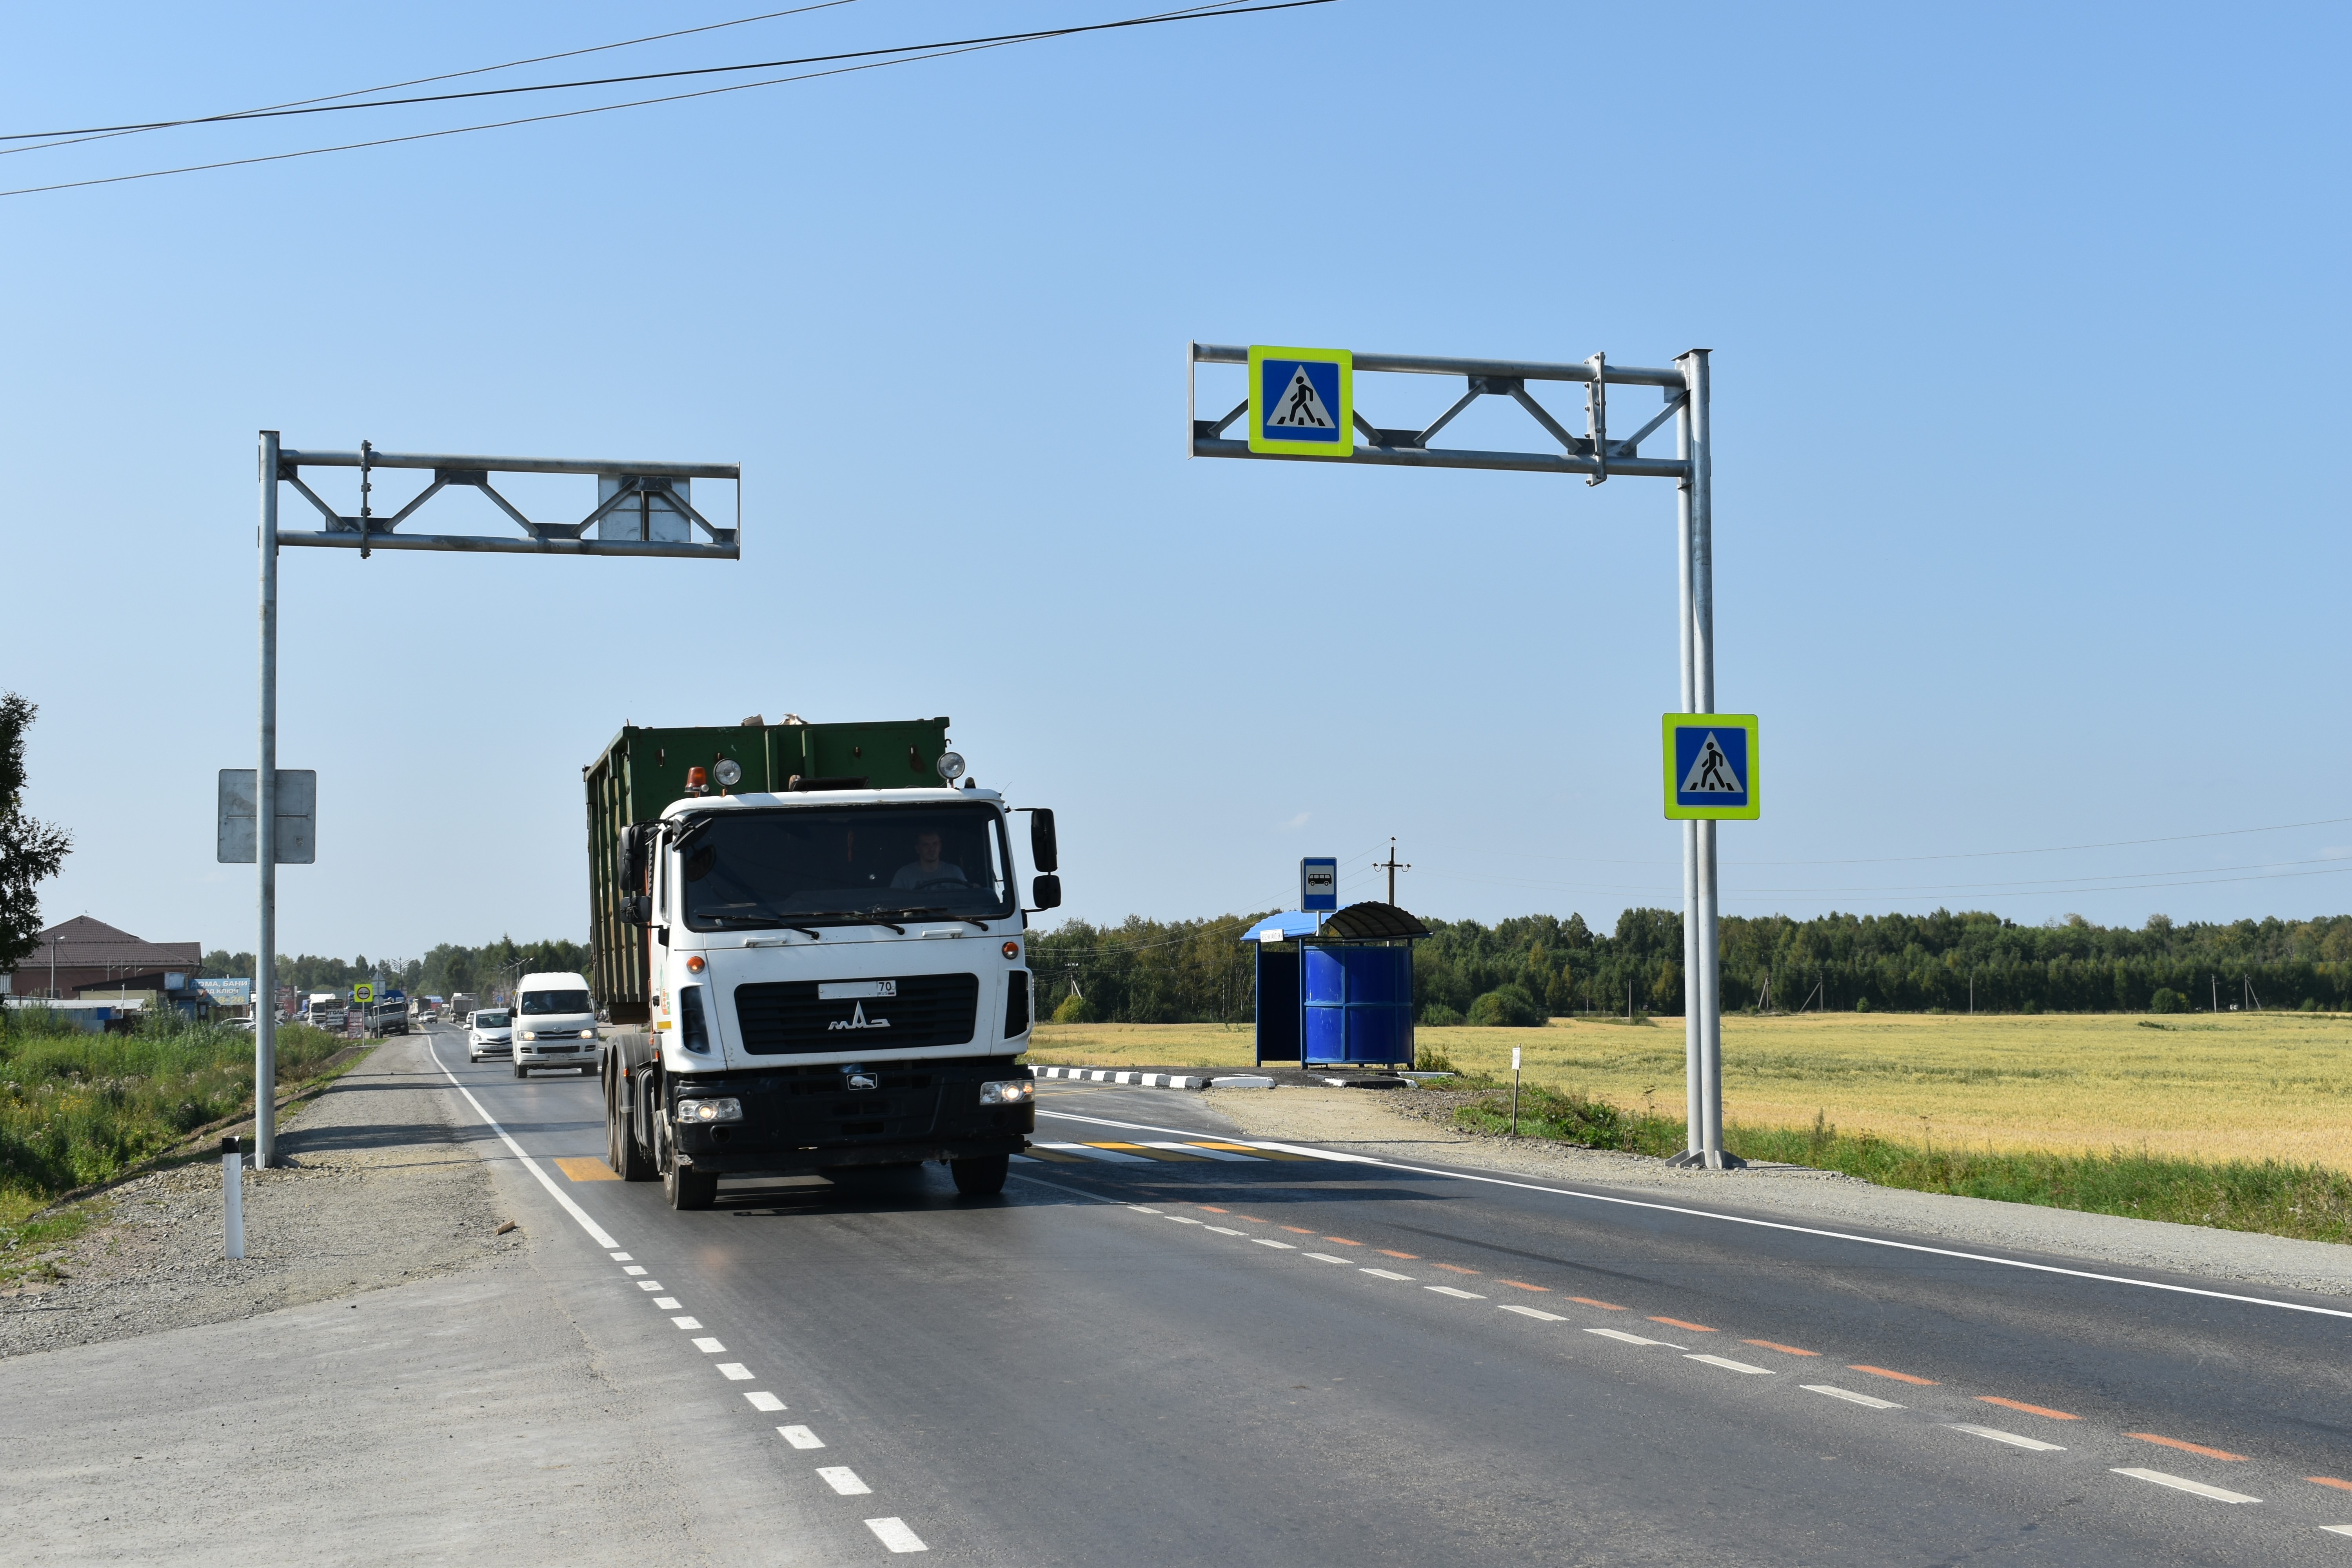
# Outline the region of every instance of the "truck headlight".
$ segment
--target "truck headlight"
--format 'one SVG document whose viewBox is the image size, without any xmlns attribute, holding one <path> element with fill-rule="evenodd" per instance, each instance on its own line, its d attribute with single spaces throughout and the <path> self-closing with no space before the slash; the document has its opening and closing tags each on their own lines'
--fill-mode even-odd
<svg viewBox="0 0 2352 1568">
<path fill-rule="evenodd" d="M 726 1122 L 740 1122 L 743 1118 L 740 1100 L 732 1097 L 714 1097 L 680 1101 L 677 1104 L 677 1114 L 681 1122 L 701 1124 Z"/>
<path fill-rule="evenodd" d="M 981 1105 L 996 1105 L 1026 1103 L 1034 1101 L 1034 1086 L 1033 1080 L 1019 1080 L 989 1082 L 981 1084 L 980 1102 Z"/>
</svg>

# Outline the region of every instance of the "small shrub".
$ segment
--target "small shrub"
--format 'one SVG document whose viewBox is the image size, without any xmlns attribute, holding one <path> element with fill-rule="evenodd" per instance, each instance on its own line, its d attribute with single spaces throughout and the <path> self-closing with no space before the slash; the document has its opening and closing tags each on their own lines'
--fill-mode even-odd
<svg viewBox="0 0 2352 1568">
<path fill-rule="evenodd" d="M 1066 1024 L 1079 1024 L 1096 1021 L 1094 1012 L 1087 999 L 1074 992 L 1056 1006 L 1052 1016 L 1052 1022 Z"/>
<path fill-rule="evenodd" d="M 1418 1052 L 1416 1070 L 1423 1071 L 1453 1073 L 1457 1071 L 1451 1060 L 1443 1052 L 1423 1048 Z"/>
<path fill-rule="evenodd" d="M 2020 1010 L 2022 1014 L 2032 1015 L 2038 1015 L 2042 1010 L 2041 1005 L 2037 999 L 2028 998 L 2021 1006 Z"/>
<path fill-rule="evenodd" d="M 1527 989 L 1516 984 L 1510 984 L 1482 995 L 1472 1002 L 1467 1021 L 1474 1026 L 1523 1028 L 1542 1026 L 1546 1017 Z"/>
<path fill-rule="evenodd" d="M 1854 1009 L 1857 1013 L 1866 1013 L 1872 1010 L 1867 998 L 1857 998 Z"/>
<path fill-rule="evenodd" d="M 2302 1000 L 2297 1010 L 2306 1012 L 2315 1012 L 2319 1010 L 2319 1006 L 2315 998 L 2307 997 Z"/>
<path fill-rule="evenodd" d="M 2151 1012 L 2162 1014 L 2178 1013 L 2185 1010 L 2185 1000 L 2181 994 L 2169 988 L 2158 988 L 2150 998 L 2148 1006 Z"/>
<path fill-rule="evenodd" d="M 1442 1002 L 1426 1002 L 1422 1005 L 1421 1021 L 1435 1029 L 1450 1029 L 1462 1021 L 1462 1015 Z"/>
</svg>

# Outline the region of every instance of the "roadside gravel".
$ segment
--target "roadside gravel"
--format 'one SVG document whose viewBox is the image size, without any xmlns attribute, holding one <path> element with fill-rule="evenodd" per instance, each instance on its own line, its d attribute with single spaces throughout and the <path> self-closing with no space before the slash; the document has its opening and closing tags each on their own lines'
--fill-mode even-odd
<svg viewBox="0 0 2352 1568">
<path fill-rule="evenodd" d="M 1880 1186 L 1842 1174 L 1784 1165 L 1716 1172 L 1675 1167 L 1650 1156 L 1574 1148 L 1530 1140 L 1468 1134 L 1449 1125 L 1454 1096 L 1426 1092 L 1282 1088 L 1272 1091 L 1206 1091 L 1201 1100 L 1254 1137 L 1300 1142 L 1402 1163 L 1426 1162 L 1512 1176 L 1627 1190 L 1801 1224 L 1857 1228 L 1958 1246 L 2031 1253 L 2093 1265 L 2155 1270 L 2266 1287 L 2352 1297 L 2352 1249 L 2341 1245 Z"/>
<path fill-rule="evenodd" d="M 222 1178 L 216 1158 L 160 1171 L 114 1188 L 99 1200 L 102 1219 L 69 1243 L 8 1260 L 13 1264 L 52 1264 L 60 1280 L 28 1275 L 0 1290 L 0 1357 L 248 1317 L 275 1310 L 457 1272 L 521 1246 L 521 1233 L 494 1234 L 502 1220 L 485 1166 L 469 1145 L 484 1130 L 453 1124 L 446 1091 L 414 1074 L 394 1076 L 378 1051 L 280 1127 L 279 1149 L 289 1166 L 246 1174 L 247 1259 L 233 1265 L 223 1258 Z"/>
</svg>

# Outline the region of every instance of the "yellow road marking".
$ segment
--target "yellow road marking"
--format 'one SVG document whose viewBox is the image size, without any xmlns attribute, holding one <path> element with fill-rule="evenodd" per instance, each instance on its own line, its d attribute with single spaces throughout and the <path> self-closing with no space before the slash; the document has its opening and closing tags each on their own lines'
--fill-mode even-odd
<svg viewBox="0 0 2352 1568">
<path fill-rule="evenodd" d="M 1272 1150 L 1252 1145 L 1201 1140 L 1193 1140 L 1196 1146 L 1223 1150 L 1272 1161 L 1299 1161 L 1315 1159 L 1315 1156 Z"/>
<path fill-rule="evenodd" d="M 621 1179 L 602 1158 L 582 1157 L 556 1158 L 553 1162 L 572 1182 L 614 1180 Z"/>
<path fill-rule="evenodd" d="M 1097 1165 L 1100 1163 L 1062 1151 L 1045 1149 L 1033 1145 L 1024 1151 L 1027 1158 L 1051 1163 L 1069 1163 Z"/>
<path fill-rule="evenodd" d="M 1170 1151 L 1139 1144 L 1118 1142 L 1088 1142 L 1086 1146 L 1129 1154 L 1142 1157 L 1176 1163 L 1194 1162 L 1213 1163 L 1205 1155 Z"/>
</svg>

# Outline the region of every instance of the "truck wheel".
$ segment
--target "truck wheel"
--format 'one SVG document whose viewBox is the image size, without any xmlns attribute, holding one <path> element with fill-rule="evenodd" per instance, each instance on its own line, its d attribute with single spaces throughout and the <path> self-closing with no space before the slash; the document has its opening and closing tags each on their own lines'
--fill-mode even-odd
<svg viewBox="0 0 2352 1568">
<path fill-rule="evenodd" d="M 527 1080 L 529 1069 L 518 1061 L 513 1066 L 513 1076 L 519 1080 Z"/>
<path fill-rule="evenodd" d="M 620 1109 L 619 1081 L 614 1077 L 607 1082 L 608 1166 L 625 1181 L 643 1181 L 650 1179 L 655 1174 L 652 1165 L 636 1141 L 628 1119 Z"/>
<path fill-rule="evenodd" d="M 960 1195 L 975 1197 L 993 1196 L 1002 1192 L 1009 1172 L 1009 1155 L 998 1155 L 950 1161 L 950 1170 Z"/>
<path fill-rule="evenodd" d="M 680 1166 L 673 1160 L 669 1169 L 663 1176 L 665 1197 L 673 1209 L 680 1211 L 706 1209 L 713 1206 L 718 1189 L 717 1175 Z"/>
</svg>

